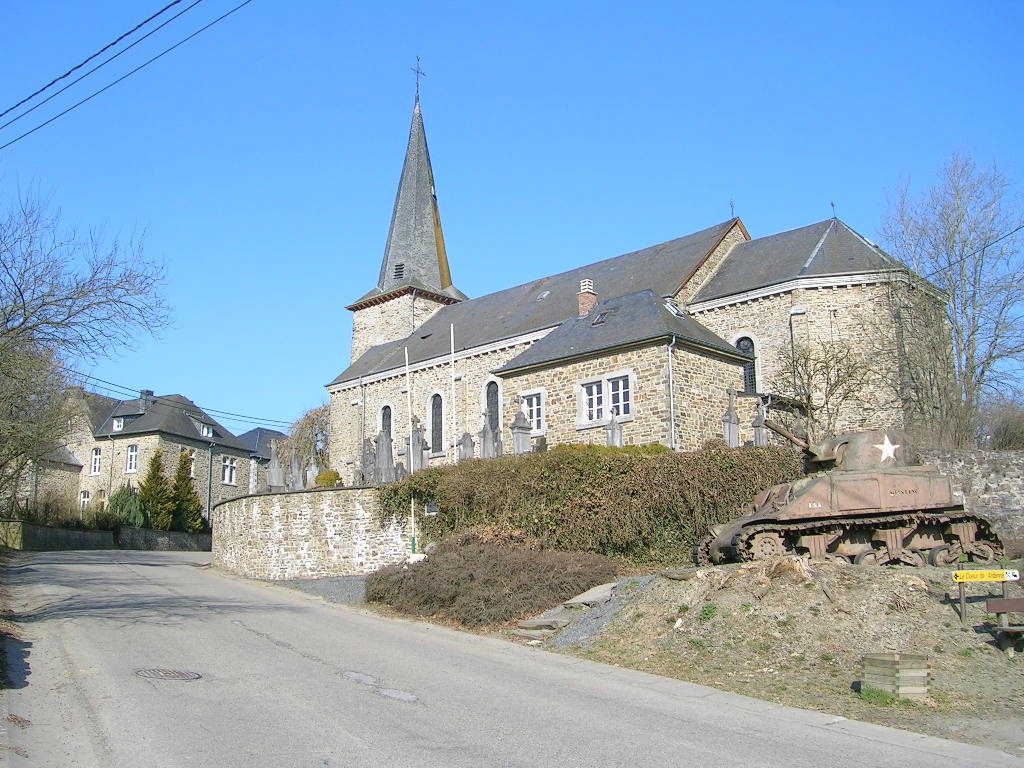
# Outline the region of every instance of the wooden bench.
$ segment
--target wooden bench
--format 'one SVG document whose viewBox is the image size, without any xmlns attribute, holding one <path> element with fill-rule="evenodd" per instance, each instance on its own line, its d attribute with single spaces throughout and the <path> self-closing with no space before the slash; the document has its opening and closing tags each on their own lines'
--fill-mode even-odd
<svg viewBox="0 0 1024 768">
<path fill-rule="evenodd" d="M 993 598 L 986 601 L 986 612 L 996 616 L 997 624 L 993 629 L 1002 649 L 1006 650 L 1009 655 L 1013 655 L 1013 649 L 1017 635 L 1024 633 L 1024 598 Z M 1013 614 L 1021 614 L 1016 617 L 1016 621 L 1011 620 Z"/>
</svg>

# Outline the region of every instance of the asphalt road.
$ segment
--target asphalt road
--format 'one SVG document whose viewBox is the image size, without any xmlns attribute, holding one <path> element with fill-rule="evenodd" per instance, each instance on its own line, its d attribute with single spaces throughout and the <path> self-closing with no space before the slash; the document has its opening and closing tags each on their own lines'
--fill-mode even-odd
<svg viewBox="0 0 1024 768">
<path fill-rule="evenodd" d="M 631 766 L 890 766 L 1023 766 L 1024 761 L 997 752 L 816 713 L 790 709 L 685 683 L 602 665 L 425 624 L 383 618 L 283 588 L 228 577 L 209 568 L 209 554 L 112 551 L 21 554 L 5 573 L 26 638 L 7 647 L 13 687 L 5 693 L 1 739 L 9 765 L 61 768 L 195 766 L 226 768 L 264 766 Z M 200 676 L 178 680 L 156 670 Z"/>
</svg>

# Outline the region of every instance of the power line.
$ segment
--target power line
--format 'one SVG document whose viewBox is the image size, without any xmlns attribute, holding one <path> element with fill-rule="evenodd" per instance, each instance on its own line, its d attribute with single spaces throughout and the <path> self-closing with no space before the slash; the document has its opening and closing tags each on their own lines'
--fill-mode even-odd
<svg viewBox="0 0 1024 768">
<path fill-rule="evenodd" d="M 203 0 L 194 0 L 196 1 L 134 42 L 46 98 L 0 126 L 0 131 L 33 112 L 111 62 L 151 36 L 199 4 Z M 10 109 L 0 115 L 1 117 L 11 111 Z M 37 90 L 37 94 L 43 92 Z M 175 0 L 176 3 L 182 0 Z"/>
<path fill-rule="evenodd" d="M 196 404 L 196 407 L 209 414 L 215 414 L 227 417 L 234 417 L 226 420 L 255 424 L 270 424 L 286 426 L 290 426 L 292 422 L 274 419 L 270 419 L 209 408 Z M 106 385 L 105 389 L 109 387 L 107 391 L 124 396 L 131 395 L 131 398 L 121 397 L 125 399 L 135 399 L 141 390 L 112 382 L 79 372 L 64 366 L 60 366 L 65 371 L 88 381 Z M 165 397 L 154 397 L 154 401 L 169 405 L 176 404 Z"/>
<path fill-rule="evenodd" d="M 41 88 L 7 109 L 0 113 L 0 117 L 4 116 L 47 90 L 56 83 L 66 78 L 92 60 L 99 56 L 125 39 L 178 3 L 183 0 L 173 0 L 169 4 L 138 24 L 132 29 L 122 35 L 63 74 L 55 78 Z"/>
<path fill-rule="evenodd" d="M 208 29 L 252 2 L 252 0 L 245 0 L 237 6 L 182 40 L 171 46 L 121 77 L 65 110 L 27 132 L 0 146 L 0 150 L 6 149 L 15 143 L 39 130 L 116 85 Z"/>
<path fill-rule="evenodd" d="M 961 265 L 968 259 L 978 254 L 992 246 L 1024 229 L 1024 223 L 1003 234 L 972 252 L 964 256 L 945 266 L 938 268 L 923 277 L 927 280 L 940 273 L 948 271 L 950 268 Z"/>
</svg>

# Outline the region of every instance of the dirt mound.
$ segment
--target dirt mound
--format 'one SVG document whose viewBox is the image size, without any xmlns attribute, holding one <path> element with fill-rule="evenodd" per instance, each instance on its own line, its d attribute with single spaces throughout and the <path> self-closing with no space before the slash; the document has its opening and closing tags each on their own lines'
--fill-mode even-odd
<svg viewBox="0 0 1024 768">
<path fill-rule="evenodd" d="M 999 583 L 968 584 L 967 624 L 961 624 L 952 570 L 941 568 L 891 568 L 810 562 L 796 557 L 727 566 L 679 570 L 644 582 L 620 581 L 616 614 L 597 635 L 580 638 L 563 651 L 781 703 L 990 746 L 1024 757 L 1024 655 L 1001 652 L 985 623 L 984 599 L 1002 594 Z M 923 653 L 933 660 L 929 698 L 918 702 L 873 703 L 857 695 L 862 655 L 881 652 Z M 1023 593 L 1019 586 L 1012 585 L 1011 594 Z"/>
</svg>

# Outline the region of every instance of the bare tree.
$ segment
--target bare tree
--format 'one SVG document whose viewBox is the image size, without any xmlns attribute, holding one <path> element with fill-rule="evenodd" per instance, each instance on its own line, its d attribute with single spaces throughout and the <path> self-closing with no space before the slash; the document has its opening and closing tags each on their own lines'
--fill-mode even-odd
<svg viewBox="0 0 1024 768">
<path fill-rule="evenodd" d="M 305 414 L 292 424 L 288 431 L 288 437 L 277 445 L 277 454 L 283 466 L 288 467 L 293 458 L 297 459 L 300 467 L 305 468 L 312 462 L 322 471 L 330 468 L 329 442 L 330 426 L 329 405 L 325 404 L 309 410 Z"/>
<path fill-rule="evenodd" d="M 0 219 L 0 353 L 24 347 L 44 347 L 66 360 L 107 357 L 131 346 L 139 334 L 155 334 L 169 323 L 169 312 L 163 297 L 164 268 L 143 256 L 141 243 L 132 241 L 126 246 L 93 233 L 82 239 L 75 231 L 61 228 L 57 215 L 48 214 L 39 203 L 30 200 L 21 202 Z"/>
<path fill-rule="evenodd" d="M 872 376 L 872 367 L 854 345 L 844 340 L 821 340 L 814 342 L 798 343 L 782 351 L 778 379 L 770 383 L 773 391 L 783 393 L 792 392 L 792 398 L 805 414 L 801 428 L 812 441 L 834 434 L 842 428 L 849 427 L 850 414 L 865 407 L 866 401 L 864 396 Z"/>
<path fill-rule="evenodd" d="M 6 495 L 24 467 L 65 442 L 70 420 L 59 402 L 64 395 L 68 367 L 79 361 L 108 357 L 130 347 L 139 334 L 154 334 L 169 323 L 169 312 L 162 293 L 164 274 L 163 266 L 144 258 L 140 242 L 123 245 L 92 233 L 84 238 L 66 228 L 33 197 L 19 201 L 0 217 L 0 414 L 0 495 Z"/>
<path fill-rule="evenodd" d="M 940 170 L 935 185 L 915 198 L 905 181 L 890 202 L 881 233 L 891 252 L 946 294 L 945 320 L 950 339 L 948 349 L 930 338 L 921 338 L 913 321 L 904 320 L 898 332 L 904 334 L 903 353 L 920 358 L 915 373 L 903 383 L 909 400 L 925 403 L 924 390 L 931 387 L 940 401 L 934 408 L 948 430 L 946 441 L 956 445 L 967 445 L 975 438 L 981 404 L 989 392 L 1017 392 L 1020 387 L 1021 366 L 1024 361 L 1024 272 L 1020 249 L 1020 232 L 1024 225 L 1024 208 L 1010 181 L 994 164 L 981 168 L 969 154 L 957 152 Z M 953 387 L 921 375 L 946 361 L 952 365 Z M 894 305 L 897 311 L 906 302 L 901 297 Z"/>
</svg>

